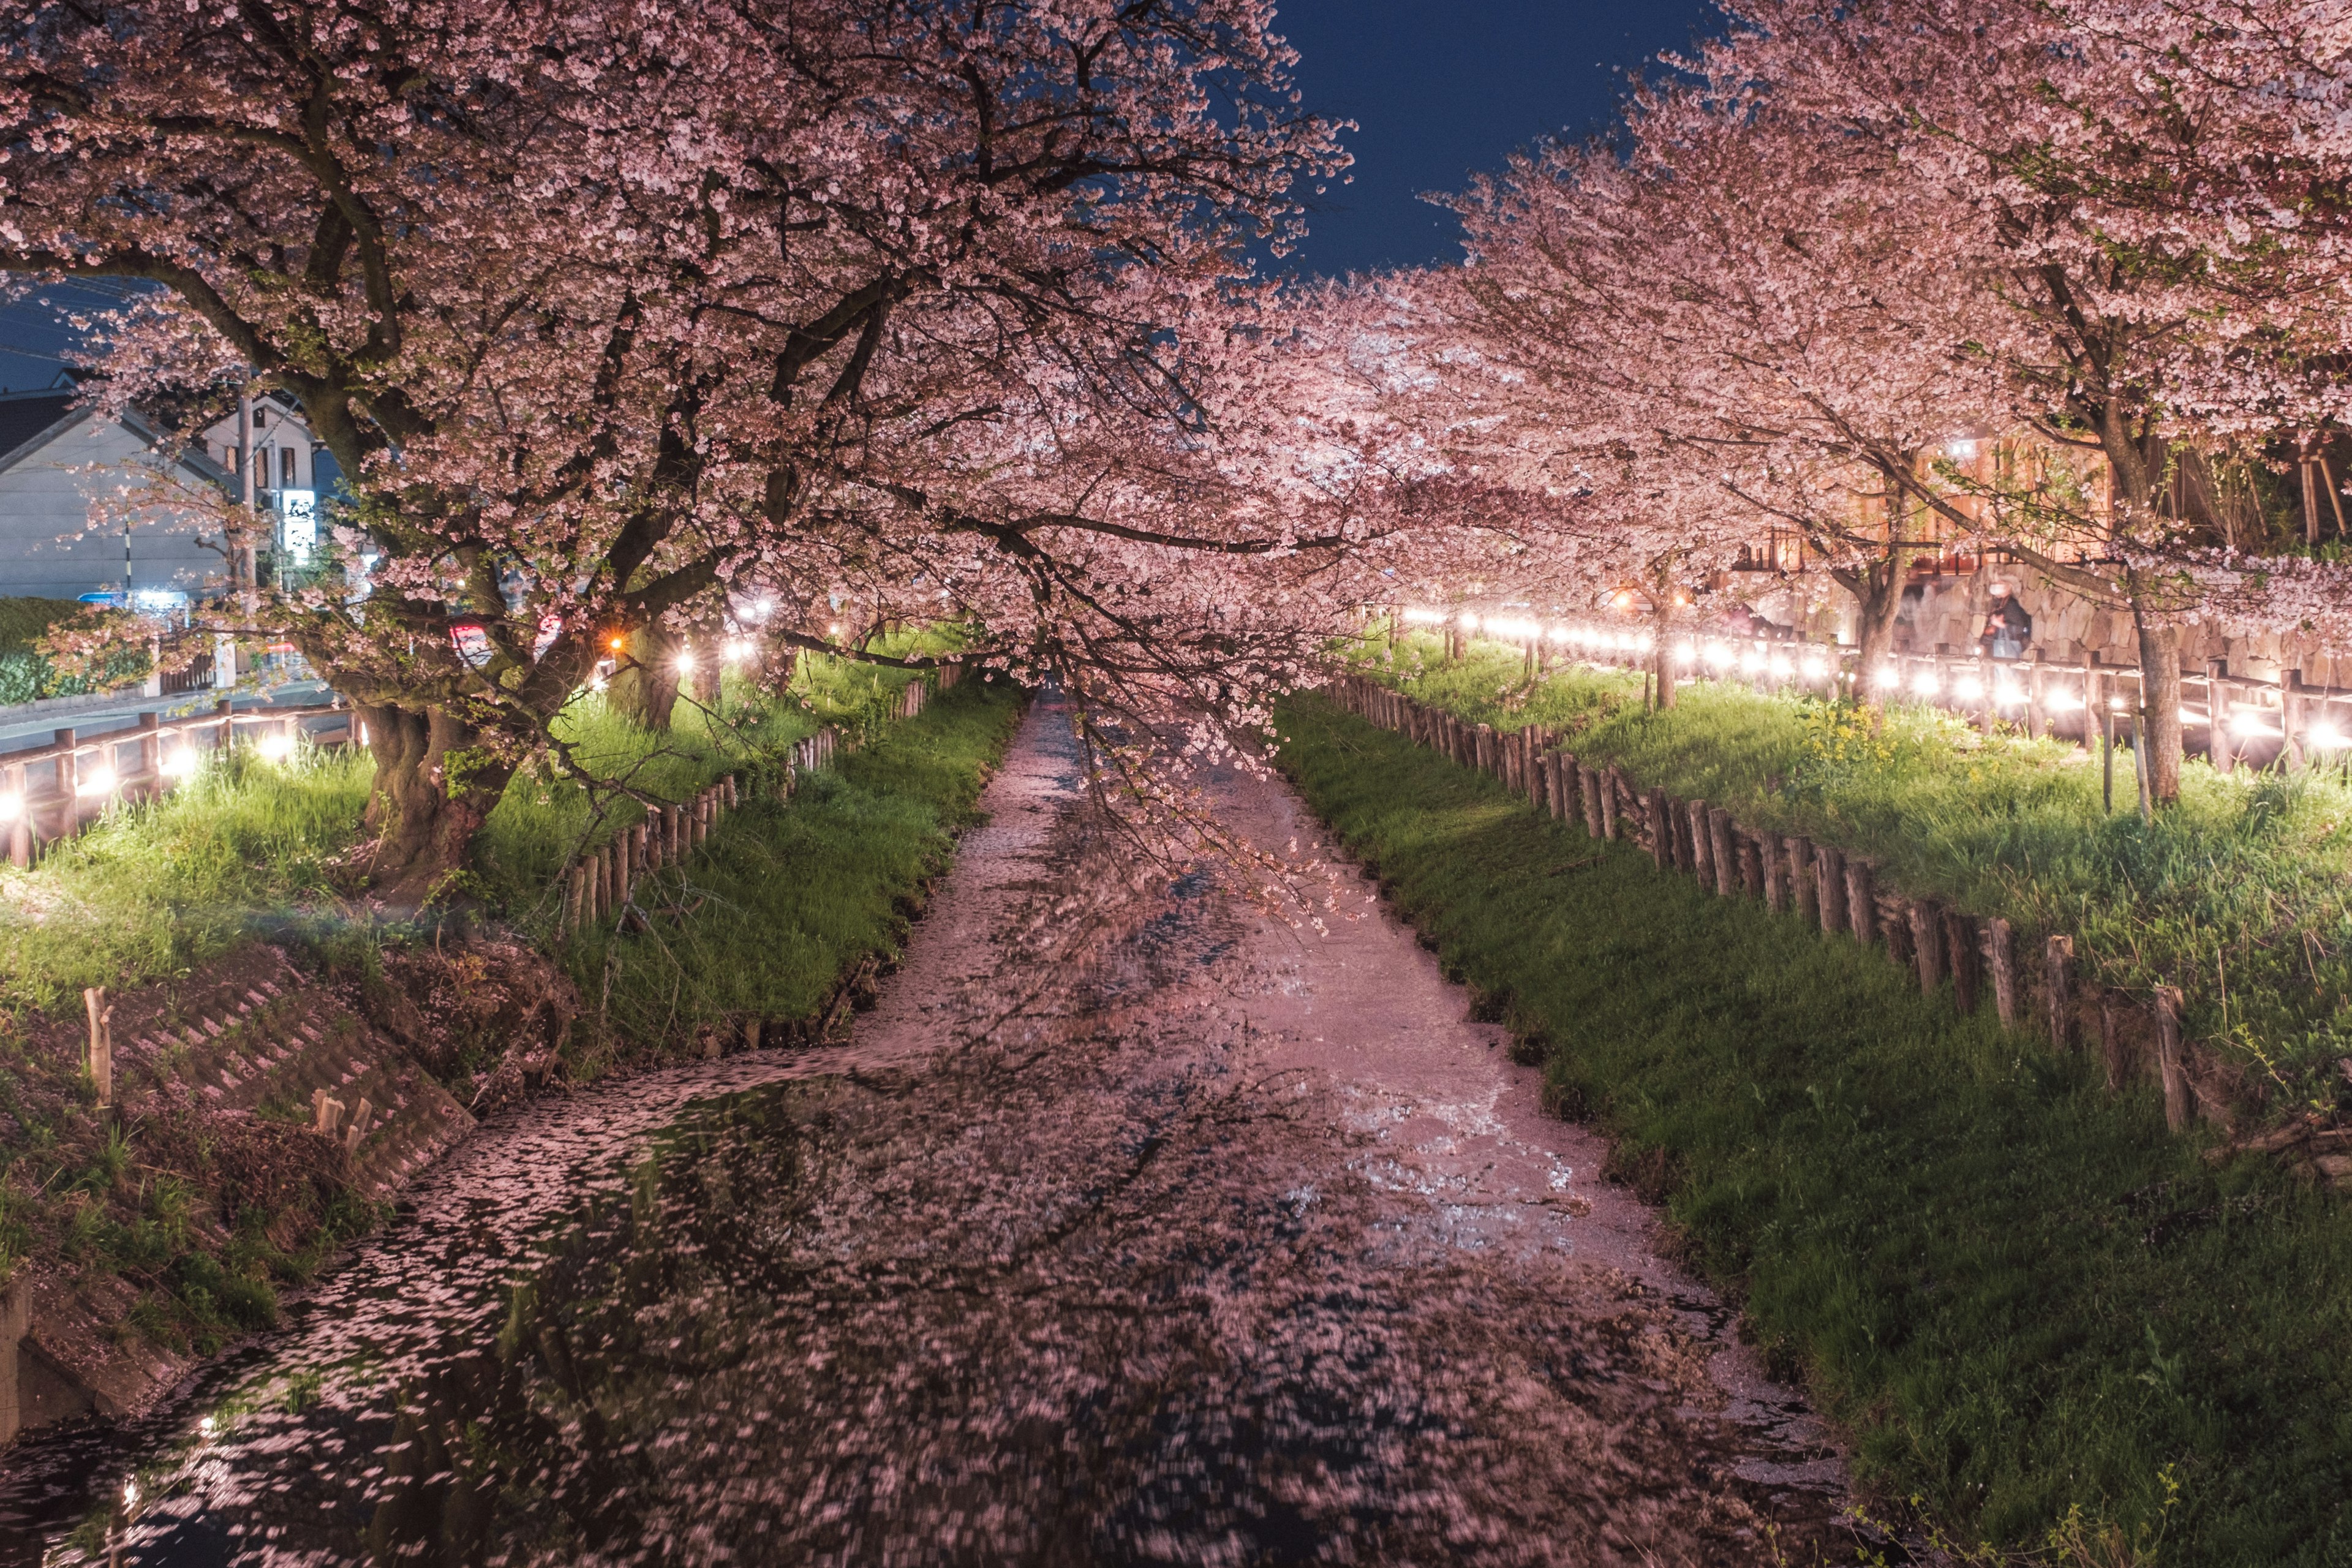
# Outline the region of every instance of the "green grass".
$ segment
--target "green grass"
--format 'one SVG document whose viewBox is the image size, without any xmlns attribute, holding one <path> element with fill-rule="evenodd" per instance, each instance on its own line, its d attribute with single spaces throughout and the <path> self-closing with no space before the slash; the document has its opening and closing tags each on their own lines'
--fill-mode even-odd
<svg viewBox="0 0 2352 1568">
<path fill-rule="evenodd" d="M 1916 895 L 1942 897 L 1980 915 L 2006 915 L 2028 942 L 2043 932 L 2067 932 L 2104 983 L 2143 993 L 2158 982 L 2180 985 L 2189 1002 L 2189 1027 L 2271 1091 L 2273 1109 L 2333 1108 L 2348 1089 L 2336 1064 L 2352 1052 L 2352 791 L 2339 772 L 2220 775 L 2200 760 L 2184 767 L 2182 800 L 2145 826 L 2137 816 L 2129 752 L 2117 755 L 2116 812 L 2103 810 L 2098 770 L 2072 744 L 2006 733 L 1990 738 L 1923 707 L 1895 706 L 1875 723 L 1866 710 L 1710 682 L 1681 688 L 1673 710 L 1643 712 L 1638 675 L 1574 668 L 1528 684 L 1517 649 L 1479 642 L 1463 661 L 1444 661 L 1436 638 L 1412 637 L 1389 665 L 1376 643 L 1357 650 L 1372 670 L 1426 700 L 1505 730 L 1541 722 L 1566 733 L 1565 748 L 1596 763 L 1620 762 L 1640 784 L 1727 806 L 1753 826 L 1805 834 L 1878 861 L 1886 882 Z"/>
<path fill-rule="evenodd" d="M 1659 871 L 1638 851 L 1541 818 L 1489 781 L 1308 697 L 1285 706 L 1283 761 L 1317 812 L 1378 871 L 1458 978 L 1509 999 L 1514 1026 L 1545 1043 L 1549 1092 L 1620 1139 L 1616 1164 L 1662 1198 L 1695 1266 L 1739 1297 L 1770 1358 L 1853 1435 L 1858 1473 L 1882 1492 L 2005 1547 L 2042 1549 L 2073 1509 L 2169 1565 L 2352 1563 L 2352 1220 L 2345 1207 L 2251 1160 L 2212 1170 L 2187 1141 L 2168 1137 L 2151 1089 L 2109 1096 L 2088 1064 L 1926 997 L 1885 956 Z"/>
<path fill-rule="evenodd" d="M 264 930 L 341 921 L 332 863 L 357 843 L 372 769 L 363 752 L 304 750 L 275 764 L 241 747 L 150 805 L 119 807 L 79 837 L 51 846 L 37 868 L 19 872 L 0 864 L 0 1013 L 75 1006 L 85 985 L 132 986 L 195 967 Z M 808 660 L 783 700 L 753 700 L 730 676 L 720 713 L 680 704 L 671 731 L 647 732 L 610 711 L 598 696 L 584 696 L 559 722 L 558 732 L 593 769 L 656 799 L 682 800 L 730 771 L 760 784 L 772 781 L 793 742 L 829 722 L 865 735 L 879 734 L 910 674 L 824 658 Z M 494 913 L 544 933 L 552 924 L 551 884 L 572 853 L 608 839 L 644 815 L 635 797 L 603 795 L 538 768 L 515 778 L 478 839 L 472 889 Z M 885 652 L 940 647 L 937 636 L 897 637 Z"/>
<path fill-rule="evenodd" d="M 918 719 L 891 726 L 829 771 L 807 776 L 788 805 L 760 790 L 726 818 L 701 851 L 680 867 L 667 868 L 636 896 L 653 914 L 646 931 L 616 936 L 610 924 L 583 931 L 563 953 L 591 1008 L 592 1048 L 644 1047 L 672 1044 L 700 1027 L 750 1016 L 782 1021 L 808 1018 L 825 1004 L 845 971 L 868 952 L 895 956 L 905 931 L 907 901 L 923 879 L 940 869 L 1018 714 L 1017 700 L 1004 689 L 968 683 L 936 698 Z"/>
<path fill-rule="evenodd" d="M 730 772 L 757 792 L 768 788 L 787 766 L 793 743 L 829 724 L 864 741 L 887 731 L 904 689 L 919 674 L 824 656 L 805 656 L 782 699 L 761 697 L 727 674 L 715 709 L 679 701 L 667 731 L 647 731 L 606 704 L 601 696 L 585 692 L 559 718 L 553 732 L 582 769 L 626 790 L 592 789 L 545 763 L 517 775 L 478 840 L 476 892 L 501 914 L 544 931 L 552 925 L 557 876 L 579 850 L 609 842 L 646 815 L 639 797 L 678 803 Z M 872 650 L 898 657 L 940 653 L 955 646 L 951 634 L 914 631 L 876 640 Z"/>
<path fill-rule="evenodd" d="M 79 1005 L 79 991 L 87 985 L 123 986 L 187 970 L 246 940 L 253 928 L 330 896 L 330 859 L 349 847 L 366 800 L 370 768 L 361 754 L 302 750 L 283 763 L 268 763 L 242 745 L 151 805 L 117 808 L 78 837 L 53 845 L 37 868 L 21 872 L 0 864 L 0 1007 L 12 1012 Z"/>
</svg>

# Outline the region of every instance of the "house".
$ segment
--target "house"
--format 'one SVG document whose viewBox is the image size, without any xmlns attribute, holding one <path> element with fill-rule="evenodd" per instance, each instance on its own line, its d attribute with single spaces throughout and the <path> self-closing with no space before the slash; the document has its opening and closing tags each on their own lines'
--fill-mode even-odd
<svg viewBox="0 0 2352 1568">
<path fill-rule="evenodd" d="M 152 489 L 159 480 L 193 489 L 205 487 L 233 498 L 238 487 L 238 420 L 231 414 L 182 447 L 133 410 L 111 415 L 87 405 L 74 390 L 0 396 L 0 596 L 80 597 L 127 592 L 140 604 L 161 608 L 223 589 L 230 576 L 217 528 L 194 509 L 156 504 L 127 510 L 118 498 Z M 331 483 L 332 460 L 323 458 L 295 409 L 273 398 L 257 401 L 254 416 L 256 502 L 278 516 L 282 545 L 308 548 L 322 462 Z"/>
</svg>

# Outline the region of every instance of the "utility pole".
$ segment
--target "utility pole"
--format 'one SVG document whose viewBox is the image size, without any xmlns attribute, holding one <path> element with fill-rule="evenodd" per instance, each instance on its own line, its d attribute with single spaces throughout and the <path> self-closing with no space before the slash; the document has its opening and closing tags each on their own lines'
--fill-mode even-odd
<svg viewBox="0 0 2352 1568">
<path fill-rule="evenodd" d="M 243 620 L 249 625 L 257 609 L 255 584 L 257 563 L 249 536 L 249 524 L 256 498 L 253 468 L 254 405 L 248 391 L 239 395 L 236 457 L 239 502 L 244 510 L 244 520 L 229 547 L 229 565 Z M 236 684 L 236 637 L 225 634 L 215 637 L 215 689 L 233 689 Z"/>
</svg>

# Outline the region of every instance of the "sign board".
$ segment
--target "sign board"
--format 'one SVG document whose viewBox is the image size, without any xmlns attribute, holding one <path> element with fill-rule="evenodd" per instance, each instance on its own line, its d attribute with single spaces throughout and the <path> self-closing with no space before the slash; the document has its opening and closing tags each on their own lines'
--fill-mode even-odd
<svg viewBox="0 0 2352 1568">
<path fill-rule="evenodd" d="M 286 489 L 278 491 L 280 546 L 297 565 L 307 565 L 317 544 L 316 492 L 310 489 Z"/>
</svg>

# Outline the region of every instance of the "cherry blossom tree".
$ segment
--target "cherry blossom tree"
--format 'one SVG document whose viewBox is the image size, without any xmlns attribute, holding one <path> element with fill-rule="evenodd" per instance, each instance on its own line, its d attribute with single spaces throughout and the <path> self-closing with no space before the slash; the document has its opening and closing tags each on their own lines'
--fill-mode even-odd
<svg viewBox="0 0 2352 1568">
<path fill-rule="evenodd" d="M 1976 243 L 1999 256 L 1991 293 L 2015 318 L 1998 355 L 2017 419 L 2053 447 L 2095 457 L 2106 483 L 2088 492 L 2045 489 L 1993 498 L 2000 540 L 2046 576 L 2131 613 L 2137 629 L 2157 798 L 2177 797 L 2181 754 L 2179 626 L 2200 604 L 2192 562 L 2212 542 L 2209 525 L 2168 497 L 2185 456 L 2315 419 L 2333 392 L 2313 378 L 2309 304 L 2326 292 L 2315 247 L 2268 243 L 2305 226 L 2280 201 L 2291 184 L 2320 213 L 2337 206 L 2344 182 L 2309 111 L 2340 89 L 2277 89 L 2298 52 L 2326 46 L 2296 6 L 1948 5 L 1937 0 L 1872 0 L 1829 14 L 1809 4 L 1740 0 L 1737 36 L 1704 58 L 1711 78 L 1768 82 L 1772 95 L 1883 149 L 1919 185 L 1952 193 Z M 2096 565 L 2063 558 L 2087 544 Z"/>
<path fill-rule="evenodd" d="M 1510 367 L 1490 395 L 1515 409 L 1496 423 L 1583 475 L 1594 491 L 1633 502 L 1609 534 L 1625 556 L 1615 567 L 1661 607 L 1685 595 L 1664 563 L 1717 566 L 1769 524 L 1798 536 L 1857 601 L 1866 663 L 1889 647 L 1907 561 L 1923 547 L 1925 516 L 1951 503 L 1928 458 L 1940 442 L 1992 416 L 1999 387 L 1980 342 L 2002 322 L 1984 293 L 1981 253 L 1921 244 L 1942 228 L 1937 202 L 1900 178 L 1879 150 L 1776 105 L 1737 79 L 1715 88 L 1666 87 L 1636 96 L 1623 143 L 1552 147 L 1516 158 L 1502 176 L 1478 183 L 1458 205 L 1470 237 L 1470 262 L 1457 274 L 1455 322 L 1487 363 Z"/>
<path fill-rule="evenodd" d="M 730 4 L 677 16 L 573 0 L 362 10 L 270 0 L 194 11 L 156 3 L 68 8 L 13 0 L 0 92 L 12 154 L 0 172 L 0 268 L 26 276 L 144 279 L 160 293 L 116 338 L 109 397 L 194 379 L 289 393 L 352 486 L 335 568 L 237 618 L 289 635 L 372 724 L 379 886 L 411 900 L 431 892 L 614 639 L 653 654 L 753 591 L 818 612 L 772 629 L 787 645 L 859 652 L 865 625 L 919 616 L 968 619 L 996 662 L 1088 684 L 1208 694 L 1231 718 L 1294 668 L 1326 612 L 1291 516 L 1247 499 L 1213 394 L 1265 300 L 1244 277 L 1239 247 L 1294 233 L 1293 183 L 1339 166 L 1329 127 L 1297 109 L 1264 0 L 1035 5 Z M 469 658 L 452 634 L 472 625 L 486 652 Z M 835 603 L 854 607 L 849 636 L 832 637 Z"/>
</svg>

